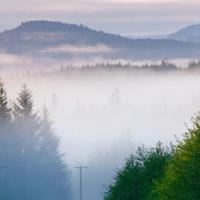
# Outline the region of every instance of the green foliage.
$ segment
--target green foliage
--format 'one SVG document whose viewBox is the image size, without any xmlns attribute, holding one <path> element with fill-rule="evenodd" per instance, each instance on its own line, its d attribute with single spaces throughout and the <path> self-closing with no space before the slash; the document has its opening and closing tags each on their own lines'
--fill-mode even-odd
<svg viewBox="0 0 200 200">
<path fill-rule="evenodd" d="M 104 196 L 104 200 L 143 200 L 150 199 L 150 194 L 153 187 L 155 181 L 160 180 L 164 176 L 165 168 L 167 164 L 172 157 L 173 149 L 166 148 L 159 142 L 155 148 L 148 149 L 144 147 L 139 147 L 135 155 L 131 155 L 128 159 L 127 157 L 124 167 L 120 170 L 117 173 L 114 180 L 114 184 L 110 185 L 107 191 Z"/>
<path fill-rule="evenodd" d="M 165 177 L 160 181 L 158 181 L 152 193 L 154 194 L 154 199 L 160 199 L 165 200 L 169 199 L 176 200 L 200 200 L 200 115 L 198 114 L 193 120 L 193 128 L 188 130 L 184 137 L 183 141 L 179 142 L 174 156 L 167 169 Z"/>
<path fill-rule="evenodd" d="M 200 200 L 200 113 L 198 113 L 192 121 L 194 126 L 185 133 L 183 140 L 178 142 L 176 148 L 167 149 L 162 147 L 161 143 L 158 143 L 156 148 L 151 149 L 139 148 L 136 154 L 131 156 L 127 160 L 123 169 L 119 170 L 115 178 L 115 182 L 110 186 L 105 194 L 105 200 L 135 200 L 133 199 L 142 200 Z"/>
</svg>

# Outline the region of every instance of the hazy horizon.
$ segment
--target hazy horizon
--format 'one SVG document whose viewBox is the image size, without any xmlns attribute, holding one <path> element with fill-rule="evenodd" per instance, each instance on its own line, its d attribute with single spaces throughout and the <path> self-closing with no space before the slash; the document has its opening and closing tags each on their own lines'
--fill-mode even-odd
<svg viewBox="0 0 200 200">
<path fill-rule="evenodd" d="M 199 170 L 200 134 L 200 51 L 200 0 L 28 0 L 0 0 L 0 156 L 2 172 L 0 179 L 1 197 L 6 199 L 35 200 L 99 200 L 115 200 L 154 199 L 151 195 L 155 192 L 162 193 L 162 188 L 156 188 L 160 185 L 170 187 L 166 197 L 157 199 L 200 199 L 198 188 L 200 188 Z M 182 180 L 187 180 L 182 182 L 179 190 L 182 195 L 178 198 L 168 198 L 168 194 L 174 191 L 176 197 L 176 187 L 171 190 L 170 186 L 175 186 Z M 191 191 L 195 191 L 194 195 L 190 198 Z M 196 115 L 198 122 L 191 117 Z M 188 134 L 183 135 L 188 129 Z"/>
<path fill-rule="evenodd" d="M 200 3 L 195 0 L 190 1 L 186 0 L 156 0 L 152 1 L 144 0 L 140 1 L 136 0 L 126 0 L 122 2 L 118 0 L 107 0 L 102 1 L 98 0 L 91 1 L 91 0 L 82 1 L 82 0 L 71 1 L 58 0 L 60 1 L 50 0 L 51 1 L 43 0 L 45 1 L 32 0 L 28 2 L 24 0 L 10 1 L 0 0 L 1 5 L 0 10 L 1 15 L 0 24 L 0 31 L 8 30 L 17 26 L 23 21 L 38 20 L 45 20 L 60 21 L 66 23 L 83 24 L 94 29 L 112 33 L 120 34 L 126 36 L 132 36 L 165 35 L 176 31 L 188 25 L 200 23 L 200 15 L 199 11 L 200 7 Z"/>
</svg>

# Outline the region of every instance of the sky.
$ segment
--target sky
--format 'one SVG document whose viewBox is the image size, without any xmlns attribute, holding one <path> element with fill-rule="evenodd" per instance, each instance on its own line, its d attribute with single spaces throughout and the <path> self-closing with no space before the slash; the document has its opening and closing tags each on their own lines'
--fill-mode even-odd
<svg viewBox="0 0 200 200">
<path fill-rule="evenodd" d="M 47 20 L 60 21 L 68 23 L 83 24 L 88 26 L 93 29 L 102 30 L 106 32 L 110 32 L 132 37 L 137 36 L 162 35 L 168 34 L 176 31 L 188 25 L 200 23 L 200 0 L 41 0 L 0 0 L 0 32 L 14 27 L 18 25 L 23 21 L 36 20 Z"/>
</svg>

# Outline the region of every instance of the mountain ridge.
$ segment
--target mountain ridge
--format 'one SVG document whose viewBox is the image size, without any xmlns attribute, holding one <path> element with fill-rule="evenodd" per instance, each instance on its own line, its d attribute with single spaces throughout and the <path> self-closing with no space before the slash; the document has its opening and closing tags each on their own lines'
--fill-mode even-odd
<svg viewBox="0 0 200 200">
<path fill-rule="evenodd" d="M 196 44 L 200 44 L 200 24 L 193 24 L 195 25 L 191 25 L 183 28 L 174 33 L 171 34 L 167 37 L 170 39 L 174 39 L 178 41 L 188 42 Z"/>
<path fill-rule="evenodd" d="M 191 57 L 199 55 L 200 51 L 200 47 L 189 42 L 184 42 L 176 40 L 172 38 L 164 39 L 131 39 L 120 35 L 108 33 L 91 29 L 86 26 L 59 22 L 40 20 L 32 21 L 24 22 L 18 27 L 0 33 L 0 49 L 5 52 L 14 54 L 27 55 L 42 57 L 49 57 L 66 59 L 76 56 L 88 58 L 91 57 L 104 57 L 108 59 L 161 59 L 165 57 L 171 58 L 178 57 L 184 57 L 188 56 Z M 105 52 L 101 51 L 97 52 L 98 48 L 94 49 L 99 46 L 106 49 Z M 88 47 L 92 47 L 94 48 L 90 48 L 91 52 L 88 52 Z M 82 52 L 78 50 L 78 47 L 82 48 Z M 84 47 L 87 47 L 87 51 L 84 52 Z M 62 48 L 62 52 L 58 50 Z M 49 51 L 53 49 L 53 52 Z M 110 49 L 110 52 L 107 50 Z"/>
</svg>

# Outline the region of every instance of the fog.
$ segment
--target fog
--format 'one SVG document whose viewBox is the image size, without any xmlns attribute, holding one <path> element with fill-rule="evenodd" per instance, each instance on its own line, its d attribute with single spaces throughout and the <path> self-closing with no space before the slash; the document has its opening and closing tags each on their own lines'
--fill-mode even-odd
<svg viewBox="0 0 200 200">
<path fill-rule="evenodd" d="M 117 168 L 121 166 L 125 158 L 136 149 L 138 145 L 144 144 L 148 146 L 153 145 L 157 142 L 161 141 L 166 144 L 181 137 L 187 127 L 185 123 L 189 126 L 192 115 L 198 111 L 200 107 L 200 74 L 196 73 L 179 71 L 174 72 L 152 73 L 117 71 L 110 72 L 102 71 L 81 72 L 82 70 L 63 74 L 56 73 L 10 76 L 4 77 L 4 81 L 8 92 L 9 99 L 13 100 L 24 83 L 32 90 L 35 102 L 35 109 L 40 110 L 45 104 L 49 110 L 55 133 L 60 137 L 61 144 L 60 147 L 61 152 L 65 153 L 65 159 L 72 172 L 74 192 L 74 200 L 78 199 L 78 172 L 74 167 L 81 164 L 88 167 L 84 172 L 84 199 L 89 199 L 98 200 L 102 198 L 102 194 L 106 186 L 111 182 Z"/>
</svg>

